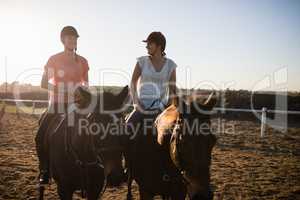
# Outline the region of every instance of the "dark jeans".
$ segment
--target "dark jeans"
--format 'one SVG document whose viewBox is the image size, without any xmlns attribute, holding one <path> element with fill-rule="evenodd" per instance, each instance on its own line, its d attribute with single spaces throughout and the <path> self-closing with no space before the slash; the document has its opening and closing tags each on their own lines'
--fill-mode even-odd
<svg viewBox="0 0 300 200">
<path fill-rule="evenodd" d="M 137 144 L 137 137 L 140 136 L 140 131 L 143 127 L 148 121 L 152 122 L 152 127 L 154 121 L 156 117 L 160 112 L 161 111 L 157 111 L 154 113 L 146 113 L 137 109 L 135 109 L 127 116 L 126 121 L 126 128 L 125 126 L 126 135 L 122 137 L 122 144 L 124 145 L 125 151 L 125 167 L 128 168 L 128 167 L 132 161 L 132 159 L 130 155 L 135 152 L 136 152 Z"/>
<path fill-rule="evenodd" d="M 49 166 L 49 162 L 48 149 L 45 147 L 49 145 L 48 144 L 45 137 L 46 137 L 46 133 L 48 128 L 50 124 L 55 118 L 58 114 L 65 113 L 67 109 L 68 104 L 61 104 L 55 103 L 51 105 L 50 105 L 45 112 L 41 117 L 38 131 L 35 138 L 37 155 L 39 159 L 39 169 L 42 171 L 48 171 Z"/>
<path fill-rule="evenodd" d="M 139 109 L 134 109 L 129 115 L 126 120 L 126 131 L 129 131 L 128 135 L 136 135 L 136 134 L 140 129 L 143 126 L 148 126 L 146 127 L 152 126 L 153 128 L 154 124 L 153 124 L 156 118 L 161 112 L 160 110 L 143 111 L 137 110 Z"/>
</svg>

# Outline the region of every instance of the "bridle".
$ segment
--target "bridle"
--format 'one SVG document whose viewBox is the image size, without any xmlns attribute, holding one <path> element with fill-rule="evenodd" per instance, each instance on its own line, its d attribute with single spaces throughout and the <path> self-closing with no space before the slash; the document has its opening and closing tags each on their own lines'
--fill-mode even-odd
<svg viewBox="0 0 300 200">
<path fill-rule="evenodd" d="M 193 120 L 198 118 L 198 116 L 197 114 L 193 114 L 179 113 L 173 128 L 172 137 L 171 137 L 174 143 L 176 150 L 176 152 L 175 153 L 178 160 L 176 167 L 177 165 L 177 167 L 184 179 L 186 179 L 184 175 L 187 174 L 187 166 L 184 161 L 184 155 L 182 155 L 182 147 L 180 143 L 181 140 L 182 142 L 185 133 L 184 132 L 184 126 L 186 125 L 186 121 L 193 119 Z"/>
<path fill-rule="evenodd" d="M 176 151 L 177 156 L 178 160 L 177 167 L 180 172 L 181 175 L 184 181 L 186 181 L 183 175 L 186 173 L 186 167 L 182 158 L 182 154 L 180 145 L 179 143 L 181 139 L 182 141 L 183 135 L 183 131 L 185 115 L 186 114 L 180 113 L 179 114 L 174 125 L 174 126 L 173 130 L 171 139 L 172 138 L 174 134 L 175 137 L 174 140 Z"/>
<path fill-rule="evenodd" d="M 96 147 L 95 144 L 94 135 L 93 137 L 91 133 L 87 135 L 88 139 L 88 146 L 91 147 L 92 157 L 95 158 L 91 161 L 83 161 L 79 156 L 72 145 L 70 131 L 71 133 L 70 127 L 66 126 L 65 135 L 64 134 L 65 149 L 66 153 L 70 154 L 73 159 L 75 163 L 79 168 L 80 169 L 81 185 L 81 189 L 82 197 L 86 196 L 84 195 L 84 191 L 86 191 L 88 186 L 88 178 L 90 178 L 86 175 L 89 167 L 98 167 L 104 170 L 104 163 L 105 161 L 102 155 L 103 153 L 111 151 L 120 151 L 123 149 L 120 147 L 104 146 L 100 147 Z M 95 119 L 96 115 L 100 116 L 99 115 L 98 113 L 92 112 L 85 116 L 86 119 L 91 122 L 96 120 Z M 121 120 L 114 114 L 99 114 L 102 115 L 108 115 L 112 118 L 112 122 L 117 123 Z M 102 189 L 100 193 L 100 196 L 102 196 L 106 189 L 107 183 L 107 178 L 108 177 L 104 176 L 104 184 Z M 66 113 L 64 118 L 60 124 L 62 124 L 68 117 L 70 113 L 76 111 L 73 109 L 72 111 L 72 106 L 69 107 L 71 107 L 70 112 Z"/>
<path fill-rule="evenodd" d="M 191 114 L 179 113 L 178 118 L 177 116 L 176 121 L 172 130 L 172 138 L 170 142 L 172 143 L 172 139 L 173 140 L 176 150 L 174 153 L 176 154 L 177 162 L 176 166 L 178 169 L 180 173 L 180 176 L 185 185 L 192 185 L 192 184 L 187 176 L 187 167 L 183 159 L 182 150 L 181 151 L 182 146 L 180 144 L 180 140 L 182 140 L 184 132 L 183 131 L 184 126 L 185 124 L 185 120 L 190 119 L 195 119 L 197 118 L 196 115 Z M 173 137 L 174 135 L 174 139 Z"/>
<path fill-rule="evenodd" d="M 160 103 L 164 109 L 165 107 L 166 109 L 167 105 L 166 106 L 160 98 L 156 98 L 158 99 L 153 100 L 151 104 L 146 108 L 145 109 L 145 110 L 152 111 L 163 109 L 161 108 L 157 109 L 159 108 L 152 108 L 157 102 L 160 106 Z"/>
</svg>

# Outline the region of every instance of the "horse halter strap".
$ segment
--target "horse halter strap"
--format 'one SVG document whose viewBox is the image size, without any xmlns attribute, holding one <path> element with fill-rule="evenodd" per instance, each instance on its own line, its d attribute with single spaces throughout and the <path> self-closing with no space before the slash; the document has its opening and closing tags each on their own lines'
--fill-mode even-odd
<svg viewBox="0 0 300 200">
<path fill-rule="evenodd" d="M 179 114 L 179 115 L 176 120 L 173 131 L 175 132 L 176 136 L 175 140 L 175 144 L 178 156 L 179 161 L 179 165 L 181 166 L 178 166 L 181 173 L 182 174 L 184 170 L 182 164 L 181 156 L 180 155 L 179 140 L 183 139 L 182 138 L 182 129 L 184 122 L 183 117 L 182 119 L 182 114 Z"/>
<path fill-rule="evenodd" d="M 191 118 L 194 116 L 189 114 L 189 115 L 182 113 L 180 113 L 176 120 L 173 131 L 176 131 L 177 138 L 175 140 L 175 144 L 177 151 L 177 155 L 179 164 L 178 169 L 180 171 L 181 177 L 184 183 L 186 184 L 190 184 L 188 180 L 187 180 L 185 176 L 186 174 L 186 170 L 184 162 L 182 159 L 181 150 L 179 143 L 180 140 L 182 140 L 183 134 L 183 127 L 187 118 Z"/>
</svg>

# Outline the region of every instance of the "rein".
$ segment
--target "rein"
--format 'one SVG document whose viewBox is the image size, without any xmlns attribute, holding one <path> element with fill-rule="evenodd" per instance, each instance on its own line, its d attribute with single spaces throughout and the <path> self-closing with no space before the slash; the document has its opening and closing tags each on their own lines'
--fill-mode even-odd
<svg viewBox="0 0 300 200">
<path fill-rule="evenodd" d="M 182 113 L 180 113 L 176 120 L 175 125 L 174 123 L 173 133 L 174 135 L 174 131 L 176 136 L 175 138 L 175 147 L 177 151 L 178 162 L 179 166 L 177 166 L 177 167 L 180 172 L 180 176 L 184 183 L 186 184 L 190 184 L 186 177 L 185 178 L 186 171 L 184 163 L 182 159 L 180 147 L 179 142 L 182 138 L 183 136 L 183 132 L 184 120 L 195 117 L 194 116 L 194 115 L 189 114 L 189 115 Z"/>
<path fill-rule="evenodd" d="M 88 140 L 88 144 L 91 148 L 94 159 L 94 160 L 88 162 L 81 160 L 78 154 L 75 150 L 72 145 L 71 138 L 71 134 L 70 134 L 72 130 L 70 127 L 66 126 L 66 131 L 65 129 L 64 134 L 65 152 L 71 155 L 71 156 L 74 160 L 76 165 L 78 166 L 80 170 L 81 184 L 81 196 L 85 198 L 85 191 L 88 190 L 88 181 L 89 183 L 88 176 L 88 168 L 92 166 L 97 166 L 103 169 L 104 171 L 104 160 L 101 155 L 103 152 L 114 151 L 118 151 L 123 149 L 120 147 L 109 147 L 105 146 L 100 148 L 96 148 L 95 145 L 94 139 L 91 134 L 87 134 Z M 71 107 L 70 112 L 66 113 L 64 117 L 56 129 L 56 130 L 64 124 L 64 122 L 68 120 L 68 116 L 69 114 L 74 112 L 76 110 Z M 107 182 L 107 178 L 105 175 L 104 180 L 104 185 L 100 194 L 100 196 L 102 196 L 106 189 Z M 89 121 L 93 120 L 95 114 L 91 113 L 86 116 L 86 117 Z M 111 115 L 112 118 L 114 122 L 118 122 L 118 118 L 114 115 Z"/>
<path fill-rule="evenodd" d="M 88 181 L 89 183 L 88 177 L 89 179 L 88 172 L 88 168 L 92 166 L 97 166 L 103 169 L 104 171 L 104 164 L 103 160 L 100 155 L 101 154 L 97 154 L 95 150 L 94 143 L 90 136 L 88 134 L 89 140 L 89 146 L 92 146 L 92 149 L 93 157 L 95 157 L 95 160 L 87 162 L 80 159 L 77 153 L 74 149 L 71 142 L 71 137 L 70 132 L 71 134 L 71 129 L 67 124 L 64 134 L 65 149 L 66 153 L 70 153 L 74 160 L 76 165 L 79 167 L 80 171 L 81 192 L 81 194 L 82 198 L 86 197 L 86 192 L 88 189 Z M 104 177 L 104 185 L 100 194 L 102 195 L 105 192 L 106 188 L 107 179 L 108 178 Z M 68 117 L 69 113 L 67 113 L 64 119 L 65 121 Z"/>
<path fill-rule="evenodd" d="M 182 138 L 184 133 L 183 132 L 183 127 L 185 123 L 185 120 L 194 119 L 198 118 L 196 117 L 198 116 L 194 114 L 194 115 L 182 113 L 180 113 L 176 120 L 175 125 L 174 123 L 173 133 L 174 135 L 174 131 L 176 135 L 175 140 L 175 146 L 177 153 L 178 163 L 179 167 L 178 165 L 177 167 L 180 172 L 180 176 L 183 182 L 187 185 L 191 185 L 191 183 L 187 177 L 186 176 L 187 172 L 185 164 L 183 161 L 181 153 L 181 150 L 179 142 Z"/>
<path fill-rule="evenodd" d="M 173 132 L 175 131 L 176 136 L 175 139 L 175 148 L 176 148 L 179 161 L 179 165 L 178 167 L 181 175 L 183 175 L 184 171 L 184 169 L 182 165 L 182 163 L 183 163 L 180 155 L 179 140 L 181 140 L 182 136 L 182 129 L 183 125 L 184 121 L 183 123 L 183 118 L 180 116 L 183 114 L 181 114 L 177 117 L 176 122 L 174 126 Z"/>
</svg>

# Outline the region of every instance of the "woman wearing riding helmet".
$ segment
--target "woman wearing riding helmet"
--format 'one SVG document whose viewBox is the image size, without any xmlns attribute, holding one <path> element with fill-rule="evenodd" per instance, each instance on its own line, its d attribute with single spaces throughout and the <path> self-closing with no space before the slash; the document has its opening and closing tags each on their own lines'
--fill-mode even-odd
<svg viewBox="0 0 300 200">
<path fill-rule="evenodd" d="M 145 41 L 142 41 L 147 43 L 146 47 L 148 52 L 148 56 L 144 56 L 137 58 L 137 62 L 132 76 L 131 85 L 131 94 L 133 102 L 135 108 L 132 112 L 127 119 L 127 124 L 130 125 L 128 128 L 133 125 L 142 121 L 144 116 L 144 111 L 160 111 L 164 109 L 175 97 L 176 89 L 176 68 L 177 66 L 175 62 L 169 58 L 167 58 L 165 53 L 166 41 L 165 36 L 160 32 L 152 32 Z"/>
<path fill-rule="evenodd" d="M 88 73 L 89 67 L 86 59 L 76 53 L 77 47 L 77 41 L 79 36 L 77 30 L 71 26 L 65 26 L 62 30 L 60 36 L 61 41 L 64 47 L 64 51 L 51 56 L 44 68 L 44 71 L 41 83 L 41 87 L 48 90 L 49 94 L 49 106 L 47 111 L 41 121 L 39 129 L 36 136 L 36 148 L 40 163 L 39 167 L 40 169 L 40 174 L 39 178 L 40 184 L 47 184 L 49 180 L 48 165 L 48 157 L 47 152 L 44 146 L 44 134 L 50 121 L 59 113 L 65 113 L 68 105 L 74 101 L 73 93 L 75 88 L 79 85 L 88 85 Z"/>
</svg>

